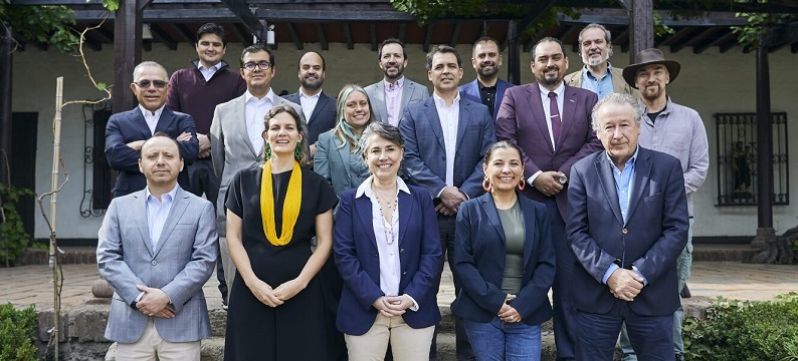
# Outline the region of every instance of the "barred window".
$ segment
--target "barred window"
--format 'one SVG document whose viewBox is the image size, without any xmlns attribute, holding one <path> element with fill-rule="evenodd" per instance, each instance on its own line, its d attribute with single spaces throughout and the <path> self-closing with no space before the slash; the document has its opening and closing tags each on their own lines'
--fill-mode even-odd
<svg viewBox="0 0 798 361">
<path fill-rule="evenodd" d="M 717 198 L 717 206 L 757 205 L 758 201 L 757 188 L 758 184 L 757 167 L 757 152 L 759 145 L 756 141 L 756 113 L 718 113 L 714 114 L 716 122 L 718 191 Z M 788 186 L 789 176 L 787 130 L 787 113 L 771 113 L 770 117 L 772 134 L 773 192 L 773 205 L 789 205 L 789 190 Z"/>
</svg>

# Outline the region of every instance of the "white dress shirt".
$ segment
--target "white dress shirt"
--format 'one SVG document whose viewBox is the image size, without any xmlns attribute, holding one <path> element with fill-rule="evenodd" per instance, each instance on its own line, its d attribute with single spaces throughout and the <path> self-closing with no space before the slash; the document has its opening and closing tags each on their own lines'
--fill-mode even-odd
<svg viewBox="0 0 798 361">
<path fill-rule="evenodd" d="M 457 143 L 456 145 L 459 119 L 459 108 L 460 96 L 458 92 L 451 105 L 447 106 L 445 100 L 433 92 L 433 96 L 443 135 L 445 149 L 446 163 L 446 177 L 445 182 L 447 186 L 454 186 L 453 176 L 456 151 Z"/>
<path fill-rule="evenodd" d="M 380 288 L 386 296 L 399 296 L 399 286 L 401 278 L 401 269 L 399 247 L 399 216 L 398 195 L 400 191 L 409 194 L 411 193 L 405 182 L 400 178 L 396 176 L 397 184 L 397 190 L 396 195 L 397 203 L 392 215 L 389 226 L 383 217 L 380 204 L 376 197 L 372 188 L 373 176 L 369 176 L 357 189 L 356 194 L 356 198 L 360 198 L 364 195 L 370 199 L 372 206 L 372 220 L 377 249 L 379 257 L 380 273 Z M 411 310 L 415 311 L 418 309 L 418 305 L 414 299 L 408 295 L 414 304 Z M 392 238 L 389 245 L 388 237 Z"/>
<path fill-rule="evenodd" d="M 173 204 L 174 198 L 177 191 L 177 183 L 172 190 L 162 195 L 160 200 L 149 192 L 149 187 L 145 187 L 146 205 L 146 210 L 149 234 L 153 249 L 156 249 L 158 241 L 160 238 L 166 221 Z"/>
<path fill-rule="evenodd" d="M 221 62 L 218 62 L 218 63 L 207 68 L 203 66 L 201 62 L 198 62 L 198 66 L 197 64 L 198 69 L 203 76 L 206 82 L 210 80 L 210 79 L 221 67 Z"/>
<path fill-rule="evenodd" d="M 147 125 L 151 132 L 151 136 L 155 134 L 155 130 L 158 122 L 165 106 L 165 104 L 153 112 L 146 109 L 141 105 L 138 106 L 141 111 L 147 124 Z"/>
<path fill-rule="evenodd" d="M 544 112 L 550 139 L 554 150 L 556 150 L 556 142 L 553 135 L 551 118 L 550 103 L 549 95 L 550 91 L 539 84 L 540 94 L 542 105 Z M 564 123 L 563 109 L 564 103 L 564 92 L 565 86 L 563 81 L 553 92 L 557 94 L 557 103 L 560 121 Z M 527 181 L 531 186 L 537 177 L 542 171 L 538 171 L 528 178 Z M 562 134 L 562 127 L 561 132 Z"/>
<path fill-rule="evenodd" d="M 258 98 L 253 95 L 247 90 L 245 93 L 245 114 L 248 137 L 256 154 L 261 154 L 264 144 L 262 134 L 265 129 L 265 117 L 273 105 L 274 94 L 271 87 L 264 98 Z"/>
<path fill-rule="evenodd" d="M 312 114 L 317 104 L 319 99 L 320 99 L 321 91 L 320 91 L 314 95 L 310 96 L 304 93 L 302 88 L 300 86 L 299 93 L 300 104 L 307 123 L 309 124 Z"/>
<path fill-rule="evenodd" d="M 401 110 L 401 103 L 403 91 L 404 77 L 402 76 L 393 83 L 384 80 L 384 90 L 386 109 L 388 117 L 387 122 L 394 126 L 398 126 L 402 114 L 400 114 Z"/>
</svg>

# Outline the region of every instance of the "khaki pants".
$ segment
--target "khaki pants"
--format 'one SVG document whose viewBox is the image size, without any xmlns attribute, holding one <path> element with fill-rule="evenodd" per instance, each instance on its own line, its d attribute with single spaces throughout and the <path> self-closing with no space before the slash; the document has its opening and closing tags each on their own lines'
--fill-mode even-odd
<svg viewBox="0 0 798 361">
<path fill-rule="evenodd" d="M 200 361 L 200 341 L 190 342 L 178 342 L 174 343 L 163 340 L 158 333 L 153 321 L 151 317 L 142 336 L 136 343 L 118 343 L 117 348 L 116 361 Z"/>
<path fill-rule="evenodd" d="M 429 356 L 429 351 L 434 331 L 434 326 L 421 329 L 414 329 L 407 325 L 401 316 L 390 317 L 390 318 L 379 313 L 373 325 L 366 334 L 360 336 L 344 335 L 349 355 L 349 361 L 383 361 L 390 341 L 394 361 L 412 361 L 427 360 Z"/>
</svg>

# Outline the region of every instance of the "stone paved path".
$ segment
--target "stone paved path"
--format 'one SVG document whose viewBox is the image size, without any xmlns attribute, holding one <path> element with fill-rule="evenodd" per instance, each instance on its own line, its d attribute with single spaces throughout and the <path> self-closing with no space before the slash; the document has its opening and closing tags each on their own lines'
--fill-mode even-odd
<svg viewBox="0 0 798 361">
<path fill-rule="evenodd" d="M 722 296 L 729 299 L 750 300 L 772 300 L 777 294 L 793 291 L 798 292 L 798 265 L 761 265 L 732 262 L 695 262 L 692 277 L 688 283 L 693 295 L 712 297 Z M 0 268 L 0 303 L 11 303 L 18 306 L 34 304 L 41 310 L 51 308 L 53 303 L 50 269 L 44 264 L 11 268 Z M 64 265 L 64 275 L 65 283 L 62 293 L 62 308 L 67 309 L 80 305 L 91 298 L 91 284 L 99 278 L 95 264 Z M 440 306 L 448 306 L 454 298 L 452 278 L 446 266 L 438 299 Z M 210 308 L 220 308 L 221 298 L 217 289 L 217 282 L 214 274 L 204 288 Z"/>
</svg>

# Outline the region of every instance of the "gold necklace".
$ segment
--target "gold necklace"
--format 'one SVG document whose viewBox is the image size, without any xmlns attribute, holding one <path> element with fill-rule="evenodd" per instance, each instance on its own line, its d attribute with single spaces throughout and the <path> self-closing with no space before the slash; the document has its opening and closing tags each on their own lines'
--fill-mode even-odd
<svg viewBox="0 0 798 361">
<path fill-rule="evenodd" d="M 384 202 L 375 189 L 374 194 L 377 199 L 380 210 L 380 218 L 383 226 L 383 230 L 385 234 L 386 242 L 389 246 L 393 244 L 395 235 L 393 227 L 393 215 L 396 208 L 398 204 L 398 197 L 394 197 L 394 199 L 388 202 L 387 207 L 390 212 L 389 214 L 390 220 L 386 221 L 385 214 L 383 207 Z"/>
</svg>

